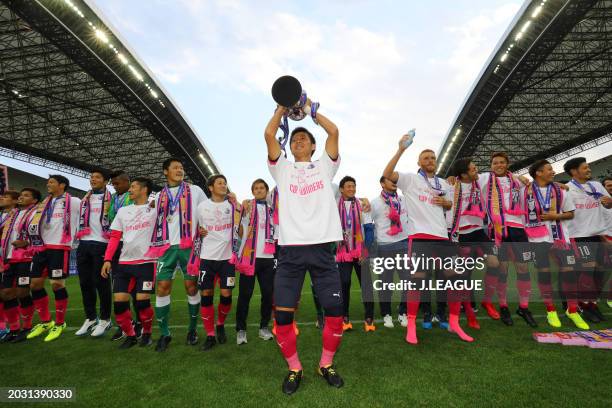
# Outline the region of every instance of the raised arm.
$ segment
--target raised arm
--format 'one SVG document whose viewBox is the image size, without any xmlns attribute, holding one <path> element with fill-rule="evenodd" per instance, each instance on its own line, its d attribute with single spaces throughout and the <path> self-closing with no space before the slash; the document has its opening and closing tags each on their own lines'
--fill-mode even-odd
<svg viewBox="0 0 612 408">
<path fill-rule="evenodd" d="M 273 161 L 277 160 L 280 156 L 281 152 L 281 147 L 277 139 L 276 140 L 276 135 L 280 125 L 283 116 L 286 112 L 286 108 L 278 106 L 268 124 L 265 130 L 265 139 L 267 146 L 268 156 L 269 160 Z"/>
<path fill-rule="evenodd" d="M 325 150 L 326 152 L 332 160 L 336 160 L 339 155 L 339 131 L 336 125 L 324 115 L 316 111 L 316 119 L 318 123 L 326 132 L 328 136 L 326 140 Z"/>
<path fill-rule="evenodd" d="M 410 136 L 406 134 L 400 140 L 398 144 L 398 149 L 389 162 L 385 168 L 383 172 L 384 177 L 395 182 L 398 178 L 398 173 L 394 170 L 399 160 L 407 148 L 406 143 Z"/>
</svg>

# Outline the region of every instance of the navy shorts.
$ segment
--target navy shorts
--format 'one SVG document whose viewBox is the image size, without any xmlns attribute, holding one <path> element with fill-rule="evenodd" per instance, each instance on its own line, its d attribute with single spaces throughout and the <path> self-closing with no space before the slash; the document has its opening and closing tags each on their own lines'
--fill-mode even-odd
<svg viewBox="0 0 612 408">
<path fill-rule="evenodd" d="M 505 237 L 503 237 L 501 247 L 498 249 L 499 253 L 499 260 L 503 262 L 509 262 L 526 263 L 532 260 L 532 245 L 529 241 L 526 233 L 523 228 L 507 227 L 507 233 Z"/>
<path fill-rule="evenodd" d="M 409 255 L 413 260 L 416 258 L 421 258 L 419 266 L 415 266 L 415 272 L 432 272 L 435 270 L 442 270 L 442 265 L 448 262 L 444 261 L 457 255 L 457 245 L 448 239 L 440 240 L 433 239 L 409 238 Z"/>
<path fill-rule="evenodd" d="M 31 268 L 30 277 L 33 278 L 47 277 L 53 280 L 59 280 L 66 279 L 69 275 L 69 268 L 70 250 L 58 249 L 46 249 L 34 255 Z"/>
<path fill-rule="evenodd" d="M 149 263 L 135 264 L 118 264 L 116 269 L 113 273 L 113 293 L 132 293 L 134 290 L 138 293 L 152 293 L 155 286 L 155 262 L 147 262 Z"/>
<path fill-rule="evenodd" d="M 274 302 L 277 307 L 296 308 L 299 300 L 306 272 L 309 271 L 314 290 L 322 307 L 326 309 L 335 308 L 341 308 L 343 304 L 341 293 L 341 281 L 331 243 L 323 243 L 300 246 L 280 246 L 278 264 L 274 284 Z"/>
<path fill-rule="evenodd" d="M 477 256 L 482 257 L 486 255 L 496 255 L 494 248 L 495 246 L 493 241 L 489 237 L 485 230 L 481 228 L 466 234 L 459 234 L 459 240 L 460 256 Z"/>
<path fill-rule="evenodd" d="M 593 236 L 589 237 L 580 237 L 572 239 L 572 245 L 574 249 L 575 254 L 578 260 L 582 264 L 584 264 L 597 261 L 599 257 L 598 258 L 598 254 L 603 250 L 604 243 L 600 236 Z"/>
<path fill-rule="evenodd" d="M 214 260 L 200 259 L 200 269 L 198 281 L 198 286 L 200 290 L 214 289 L 215 278 L 219 278 L 220 289 L 233 289 L 235 286 L 235 266 L 228 261 L 230 260 Z"/>
<path fill-rule="evenodd" d="M 0 288 L 6 289 L 19 287 L 20 288 L 29 288 L 30 284 L 30 274 L 31 262 L 21 262 L 17 263 L 12 263 L 5 265 L 5 269 L 3 273 L 0 273 Z"/>
<path fill-rule="evenodd" d="M 550 258 L 552 257 L 560 267 L 573 267 L 576 263 L 576 258 L 574 252 L 568 249 L 561 249 L 553 247 L 553 243 L 543 242 L 538 243 L 532 243 L 533 248 L 535 255 L 534 261 L 536 268 L 550 268 Z"/>
</svg>

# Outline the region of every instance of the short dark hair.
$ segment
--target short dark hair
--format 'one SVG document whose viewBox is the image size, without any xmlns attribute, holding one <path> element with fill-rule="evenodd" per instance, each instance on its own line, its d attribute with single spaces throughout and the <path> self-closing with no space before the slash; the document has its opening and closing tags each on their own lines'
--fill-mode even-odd
<svg viewBox="0 0 612 408">
<path fill-rule="evenodd" d="M 170 166 L 173 162 L 178 162 L 182 164 L 183 164 L 182 160 L 179 159 L 175 157 L 171 157 L 165 160 L 164 161 L 162 165 L 163 169 L 164 170 L 168 170 Z"/>
<path fill-rule="evenodd" d="M 129 176 L 126 171 L 122 170 L 114 170 L 116 171 L 112 171 L 109 176 L 110 178 L 111 179 L 119 177 L 126 178 L 129 180 Z"/>
<path fill-rule="evenodd" d="M 303 127 L 297 127 L 291 132 L 289 141 L 290 145 L 292 141 L 295 134 L 302 132 L 306 133 L 308 136 L 312 144 L 316 144 L 316 141 L 314 137 L 310 131 Z"/>
<path fill-rule="evenodd" d="M 316 145 L 316 141 L 314 137 L 310 131 L 303 127 L 297 127 L 292 131 L 290 135 L 289 143 L 290 145 L 292 141 L 295 134 L 302 132 L 306 133 L 308 135 L 310 142 L 314 145 Z M 311 155 L 311 156 L 315 154 L 316 148 L 312 150 Z"/>
<path fill-rule="evenodd" d="M 505 159 L 507 163 L 510 163 L 510 161 L 509 157 L 507 153 L 502 151 L 496 151 L 491 154 L 490 161 L 492 162 L 494 158 L 499 157 L 501 157 Z"/>
<path fill-rule="evenodd" d="M 533 163 L 529 168 L 529 174 L 534 180 L 536 177 L 537 172 L 541 170 L 545 165 L 550 164 L 550 162 L 544 159 L 540 159 Z"/>
<path fill-rule="evenodd" d="M 63 184 L 66 186 L 65 187 L 64 191 L 68 190 L 69 186 L 70 188 L 70 183 L 68 179 L 65 176 L 57 174 L 52 174 L 54 175 L 49 175 L 48 179 L 52 179 L 56 180 L 59 184 Z"/>
<path fill-rule="evenodd" d="M 452 166 L 451 174 L 456 177 L 461 177 L 462 174 L 467 174 L 469 170 L 469 167 L 473 160 L 471 157 L 465 157 L 455 160 L 455 161 Z"/>
<path fill-rule="evenodd" d="M 266 181 L 260 178 L 259 178 L 255 180 L 254 180 L 251 186 L 251 192 L 253 192 L 253 190 L 256 184 L 263 184 L 265 187 L 267 192 L 268 190 L 269 192 L 269 187 Z"/>
<path fill-rule="evenodd" d="M 217 179 L 222 178 L 227 184 L 227 180 L 225 176 L 221 174 L 217 174 L 212 176 L 207 180 L 207 187 L 212 187 L 216 181 Z"/>
<path fill-rule="evenodd" d="M 339 183 L 339 187 L 342 188 L 344 187 L 345 183 L 350 182 L 352 182 L 356 184 L 356 180 L 352 177 L 347 175 L 341 179 Z"/>
<path fill-rule="evenodd" d="M 386 177 L 385 176 L 381 176 L 379 180 L 380 183 L 383 183 L 386 179 Z"/>
<path fill-rule="evenodd" d="M 147 194 L 150 195 L 153 190 L 153 183 L 151 179 L 146 177 L 140 176 L 139 177 L 135 177 L 132 181 L 133 182 L 137 182 L 142 187 L 146 188 L 147 190 Z"/>
<path fill-rule="evenodd" d="M 612 176 L 607 176 L 603 178 L 601 182 L 602 184 L 602 186 L 603 184 L 604 186 L 607 181 L 612 181 Z"/>
<path fill-rule="evenodd" d="M 22 193 L 26 191 L 31 193 L 32 197 L 38 202 L 41 200 L 42 196 L 40 191 L 34 188 L 28 187 L 21 189 L 20 193 Z"/>
<path fill-rule="evenodd" d="M 1 194 L 4 196 L 10 196 L 12 200 L 17 200 L 19 197 L 19 192 L 14 190 L 6 190 Z"/>
<path fill-rule="evenodd" d="M 586 158 L 584 157 L 575 157 L 565 162 L 564 167 L 563 165 L 564 170 L 568 176 L 572 177 L 571 170 L 576 170 L 582 164 L 587 162 Z"/>
<path fill-rule="evenodd" d="M 92 174 L 94 173 L 98 173 L 102 175 L 103 179 L 103 180 L 108 181 L 110 177 L 109 172 L 105 169 L 98 167 L 94 168 L 93 168 L 90 173 Z"/>
</svg>

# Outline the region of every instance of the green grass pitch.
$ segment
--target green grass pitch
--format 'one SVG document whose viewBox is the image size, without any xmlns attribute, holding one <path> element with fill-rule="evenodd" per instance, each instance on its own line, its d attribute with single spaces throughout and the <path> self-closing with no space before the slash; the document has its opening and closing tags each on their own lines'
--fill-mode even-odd
<svg viewBox="0 0 612 408">
<path fill-rule="evenodd" d="M 70 299 L 67 320 L 69 328 L 57 341 L 45 344 L 40 337 L 22 344 L 0 344 L 1 386 L 75 387 L 77 401 L 60 405 L 92 407 L 271 407 L 275 406 L 322 407 L 352 406 L 356 407 L 465 406 L 474 407 L 497 406 L 527 407 L 610 406 L 610 378 L 612 374 L 612 355 L 610 351 L 557 345 L 539 345 L 531 337 L 532 330 L 515 314 L 515 327 L 505 327 L 501 322 L 489 320 L 480 310 L 481 331 L 466 330 L 477 339 L 473 344 L 463 343 L 455 336 L 438 328 L 428 331 L 418 328 L 419 346 L 411 346 L 404 342 L 405 330 L 398 325 L 393 329 L 387 329 L 379 322 L 374 333 L 363 333 L 361 320 L 363 313 L 357 283 L 353 284 L 351 312 L 354 330 L 345 334 L 336 362 L 339 372 L 345 379 L 345 388 L 333 389 L 314 374 L 321 350 L 320 331 L 313 325 L 316 318 L 309 283 L 305 282 L 298 318 L 300 330 L 298 348 L 305 372 L 303 383 L 296 395 L 287 397 L 279 390 L 287 368 L 274 341 L 264 342 L 257 337 L 259 297 L 257 289 L 251 303 L 248 332 L 249 344 L 239 346 L 235 343 L 235 317 L 233 309 L 227 321 L 228 344 L 216 346 L 211 352 L 200 352 L 203 333 L 199 323 L 200 344 L 196 347 L 186 346 L 187 305 L 181 278 L 175 282 L 171 315 L 173 340 L 167 353 L 154 353 L 153 348 L 118 350 L 119 343 L 109 340 L 114 329 L 101 339 L 77 338 L 73 333 L 82 322 L 83 314 L 77 276 L 67 280 Z M 544 322 L 542 304 L 533 303 L 532 310 L 540 323 L 540 331 L 551 331 Z M 564 330 L 571 331 L 570 322 L 563 317 Z M 604 312 L 612 319 L 611 310 L 602 305 Z M 153 336 L 155 341 L 159 333 L 154 322 Z M 593 326 L 602 329 L 612 326 L 608 323 Z M 532 298 L 539 296 L 535 284 Z M 30 406 L 50 406 L 44 402 Z"/>
</svg>

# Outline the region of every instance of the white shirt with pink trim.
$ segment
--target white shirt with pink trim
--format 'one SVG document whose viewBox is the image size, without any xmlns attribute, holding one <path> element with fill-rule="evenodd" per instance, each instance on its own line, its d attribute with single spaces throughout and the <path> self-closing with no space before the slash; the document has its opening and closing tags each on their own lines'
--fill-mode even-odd
<svg viewBox="0 0 612 408">
<path fill-rule="evenodd" d="M 142 205 L 131 205 L 120 208 L 115 217 L 109 229 L 122 232 L 123 245 L 119 259 L 119 263 L 142 263 L 153 262 L 156 260 L 144 256 L 149 249 L 156 219 L 156 210 L 147 203 Z"/>
<path fill-rule="evenodd" d="M 210 260 L 229 260 L 232 255 L 232 239 L 233 235 L 232 226 L 232 205 L 227 201 L 219 202 L 215 202 L 211 200 L 206 200 L 199 205 L 197 209 L 197 221 L 199 225 L 207 230 L 208 234 L 203 238 L 201 246 L 200 258 Z"/>
<path fill-rule="evenodd" d="M 417 174 L 409 173 L 398 173 L 399 177 L 397 185 L 406 199 L 408 222 L 408 233 L 410 237 L 417 234 L 426 234 L 445 239 L 449 239 L 444 210 L 441 206 L 433 204 L 433 197 L 439 196 L 449 200 L 449 195 L 450 187 L 445 180 L 438 178 L 441 188 L 440 192 L 436 191 L 430 187 L 423 177 Z M 429 182 L 435 187 L 435 179 L 430 177 Z"/>
<path fill-rule="evenodd" d="M 43 213 L 40 225 L 42 229 L 42 236 L 45 246 L 70 248 L 75 240 L 75 236 L 79 225 L 80 216 L 79 212 L 80 208 L 80 199 L 75 197 L 71 197 L 70 201 L 71 219 L 70 217 L 71 241 L 67 243 L 62 243 L 63 228 L 64 224 L 65 198 L 63 195 L 61 198 L 51 199 L 53 200 L 50 205 L 53 206 L 53 210 L 50 222 L 47 223 L 46 217 Z"/>
<path fill-rule="evenodd" d="M 402 231 L 395 235 L 390 235 L 386 232 L 390 229 L 391 222 L 388 216 L 390 208 L 384 201 L 380 195 L 370 200 L 371 208 L 371 216 L 375 226 L 376 236 L 376 241 L 380 244 L 388 244 L 401 241 L 408 238 L 408 223 L 406 202 L 403 196 L 400 193 L 399 198 L 401 206 L 400 215 L 400 222 L 402 227 Z"/>
<path fill-rule="evenodd" d="M 554 242 L 552 229 L 554 225 L 556 228 L 556 222 L 550 221 L 543 221 L 542 224 L 546 226 L 548 230 L 548 235 L 541 237 L 529 237 L 529 242 L 543 242 L 552 243 Z M 575 206 L 573 201 L 571 195 L 567 194 L 565 190 L 561 190 L 562 200 L 562 205 L 561 212 L 570 212 L 575 210 Z M 562 230 L 565 243 L 570 243 L 569 226 L 572 220 L 562 220 L 560 223 Z M 546 197 L 546 187 L 538 187 L 542 197 Z"/>
<path fill-rule="evenodd" d="M 570 182 L 566 184 L 569 188 L 569 192 L 576 208 L 574 217 L 569 224 L 569 232 L 571 238 L 589 237 L 601 235 L 605 235 L 610 228 L 611 217 L 606 214 L 607 210 L 601 203 L 599 199 L 596 199 Z M 596 191 L 606 196 L 610 196 L 605 189 L 602 184 L 596 181 L 590 181 L 589 183 L 594 186 Z M 587 192 L 591 192 L 590 188 L 587 184 L 581 185 Z"/>
<path fill-rule="evenodd" d="M 338 169 L 340 162 L 339 156 L 334 162 L 325 151 L 320 159 L 312 162 L 292 162 L 288 160 L 281 154 L 276 162 L 268 162 L 269 170 L 279 189 L 279 245 L 308 245 L 340 241 L 342 237 L 340 218 L 334 196 L 334 189 L 332 185 L 332 180 Z"/>
</svg>

